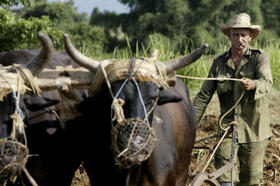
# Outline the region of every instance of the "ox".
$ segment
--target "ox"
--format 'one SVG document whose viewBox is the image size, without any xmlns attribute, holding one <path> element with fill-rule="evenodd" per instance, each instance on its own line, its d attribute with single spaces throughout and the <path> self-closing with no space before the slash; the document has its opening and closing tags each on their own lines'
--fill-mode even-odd
<svg viewBox="0 0 280 186">
<path fill-rule="evenodd" d="M 67 132 L 62 129 L 58 120 L 50 113 L 42 110 L 58 103 L 57 98 L 59 98 L 59 94 L 52 92 L 42 92 L 43 97 L 25 94 L 20 97 L 19 108 L 24 113 L 25 117 L 24 121 L 26 125 L 26 131 L 29 153 L 34 156 L 29 157 L 26 166 L 27 169 L 40 186 L 57 186 L 70 185 L 75 171 L 79 167 L 81 160 L 72 158 L 77 156 L 70 157 L 69 154 L 75 154 L 75 152 L 71 145 L 67 140 L 68 136 Z M 51 40 L 46 36 L 40 33 L 39 32 L 38 36 L 42 43 L 42 47 L 41 51 L 35 50 L 23 50 L 0 53 L 0 64 L 7 66 L 15 63 L 24 65 L 35 75 L 40 75 L 41 70 L 45 67 L 54 68 L 58 65 L 65 66 L 73 63 L 66 53 L 60 52 L 53 52 L 53 46 Z M 12 93 L 5 97 L 3 101 L 0 102 L 0 138 L 9 138 L 11 133 L 13 121 L 10 117 L 14 112 L 16 108 L 16 100 Z M 20 174 L 22 166 L 12 168 L 8 174 L 1 174 L 1 180 L 11 179 Z M 20 159 L 20 157 L 9 157 L 5 162 L 1 160 L 2 164 L 9 164 L 16 160 Z M 23 181 L 26 186 L 32 184 L 23 177 Z M 22 185 L 22 180 L 18 179 L 14 184 L 17 185 Z M 19 139 L 17 140 L 23 143 L 27 143 Z M 13 182 L 8 184 L 13 185 Z M 80 93 L 83 94 L 82 90 Z"/>
<path fill-rule="evenodd" d="M 66 50 L 76 63 L 92 71 L 96 74 L 93 82 L 93 86 L 94 95 L 84 100 L 79 106 L 83 115 L 67 123 L 78 122 L 71 130 L 75 133 L 77 139 L 76 143 L 80 143 L 81 148 L 80 150 L 85 168 L 93 185 L 124 185 L 131 186 L 135 185 L 168 186 L 174 185 L 179 186 L 185 185 L 187 180 L 189 162 L 191 153 L 195 139 L 196 128 L 194 110 L 190 101 L 188 90 L 183 81 L 175 78 L 176 86 L 167 88 L 167 83 L 172 85 L 172 81 L 165 80 L 166 76 L 172 75 L 175 71 L 190 64 L 202 55 L 207 46 L 205 45 L 191 54 L 164 64 L 156 62 L 156 54 L 149 59 L 134 59 L 123 61 L 124 66 L 116 60 L 100 62 L 91 59 L 79 52 L 71 43 L 68 35 L 65 35 Z M 147 133 L 156 136 L 155 145 L 152 151 L 147 153 L 150 157 L 143 157 L 142 153 L 130 159 L 125 159 L 123 164 L 122 160 L 118 159 L 125 153 L 128 147 L 122 151 L 116 151 L 113 144 L 115 138 L 120 138 L 119 142 L 128 141 L 133 142 L 128 145 L 140 146 L 140 152 L 148 142 L 142 140 L 141 133 Z M 128 139 L 122 139 L 122 134 L 132 129 L 125 128 L 117 137 L 112 135 L 117 126 L 125 127 L 127 125 L 133 125 L 132 130 L 137 129 L 140 135 L 128 134 Z M 115 105 L 112 103 L 116 101 L 119 102 L 119 109 L 114 109 Z M 120 70 L 120 74 L 113 77 L 114 71 Z M 153 65 L 149 66 L 146 61 L 153 61 Z M 148 65 L 144 70 L 141 66 L 144 63 Z M 154 68 L 150 73 L 146 73 L 150 68 Z M 157 74 L 161 74 L 160 78 L 156 80 L 153 77 L 158 78 Z M 108 67 L 101 65 L 109 63 Z M 109 69 L 116 64 L 116 68 Z M 151 128 L 154 132 L 148 133 Z M 132 124 L 134 123 L 140 124 L 138 126 Z M 123 168 L 124 165 L 128 165 L 127 167 Z M 100 81 L 100 85 L 96 84 Z"/>
</svg>

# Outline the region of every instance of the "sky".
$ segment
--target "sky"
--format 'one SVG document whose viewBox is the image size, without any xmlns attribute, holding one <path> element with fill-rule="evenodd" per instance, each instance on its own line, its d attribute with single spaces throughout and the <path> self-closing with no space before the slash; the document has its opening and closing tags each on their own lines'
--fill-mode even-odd
<svg viewBox="0 0 280 186">
<path fill-rule="evenodd" d="M 93 9 L 96 7 L 101 11 L 114 11 L 117 13 L 128 13 L 129 11 L 129 7 L 121 3 L 117 0 L 74 0 L 74 5 L 80 13 L 84 12 L 88 14 L 90 16 Z M 66 0 L 48 0 L 49 2 L 60 1 L 68 1 Z"/>
</svg>

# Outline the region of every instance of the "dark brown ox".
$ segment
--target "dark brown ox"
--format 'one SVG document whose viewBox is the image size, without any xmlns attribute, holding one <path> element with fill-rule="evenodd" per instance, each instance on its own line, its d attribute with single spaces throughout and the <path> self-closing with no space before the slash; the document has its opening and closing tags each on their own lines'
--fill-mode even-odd
<svg viewBox="0 0 280 186">
<path fill-rule="evenodd" d="M 42 92 L 42 96 L 23 94 L 19 103 L 19 107 L 25 115 L 24 120 L 26 127 L 26 131 L 27 144 L 30 154 L 35 156 L 29 157 L 26 166 L 27 169 L 36 182 L 41 186 L 70 186 L 75 171 L 79 166 L 81 162 L 75 154 L 75 150 L 67 140 L 68 136 L 67 132 L 60 126 L 60 123 L 48 107 L 58 103 L 61 99 L 60 94 L 56 91 L 50 91 L 48 92 Z M 39 32 L 38 38 L 42 41 L 42 50 L 21 50 L 5 52 L 0 54 L 0 65 L 7 66 L 14 64 L 18 64 L 25 65 L 32 73 L 35 77 L 39 77 L 43 68 L 55 69 L 58 65 L 64 67 L 68 65 L 75 65 L 65 52 L 56 52 L 49 37 Z M 16 108 L 16 101 L 12 94 L 8 94 L 0 104 L 0 138 L 9 138 L 11 133 L 12 123 L 11 115 L 13 114 Z M 0 174 L 0 185 L 4 184 L 4 181 L 10 178 L 13 178 L 21 173 L 21 166 L 13 168 L 9 171 Z M 25 176 L 22 178 L 17 179 L 15 183 L 8 182 L 8 185 L 31 185 L 30 181 L 26 180 Z M 6 163 L 1 160 L 2 163 L 9 164 L 22 158 L 15 156 L 10 156 L 5 159 Z M 59 103 L 59 111 L 63 111 L 60 108 L 69 109 L 70 105 L 63 106 Z M 78 93 L 81 97 L 87 92 L 79 91 Z M 25 143 L 19 139 L 16 139 L 20 142 Z M 4 168 L 0 166 L 1 171 Z M 76 104 L 74 100 L 72 101 Z"/>
<path fill-rule="evenodd" d="M 74 131 L 80 140 L 75 143 L 80 143 L 84 164 L 91 181 L 92 185 L 124 185 L 131 186 L 136 185 L 149 186 L 185 186 L 187 180 L 190 158 L 195 139 L 196 128 L 194 110 L 189 97 L 189 93 L 187 88 L 182 80 L 177 79 L 175 86 L 164 90 L 164 87 L 157 85 L 156 81 L 145 76 L 140 81 L 137 77 L 137 61 L 141 64 L 145 59 L 130 59 L 131 63 L 127 62 L 129 66 L 124 78 L 111 81 L 110 74 L 105 67 L 108 82 L 103 83 L 93 96 L 87 99 L 80 104 L 80 109 L 83 113 L 83 116 L 76 118 L 74 122 L 80 123 Z M 112 129 L 120 123 L 114 119 L 118 111 L 113 109 L 112 101 L 118 99 L 122 102 L 122 109 L 119 110 L 120 116 L 122 111 L 124 117 L 118 117 L 124 125 L 129 125 L 136 120 L 140 124 L 152 127 L 156 137 L 156 141 L 155 146 L 151 154 L 148 158 L 143 158 L 141 154 L 135 157 L 138 163 L 127 166 L 130 168 L 125 168 L 116 161 L 125 151 L 116 154 L 116 149 L 112 144 L 115 138 L 112 134 Z M 66 48 L 72 58 L 80 65 L 98 74 L 102 63 L 91 59 L 78 52 L 71 43 L 67 35 L 65 35 L 66 43 Z M 190 64 L 202 55 L 207 46 L 204 46 L 187 56 L 165 63 L 165 68 L 166 75 L 172 74 L 173 72 Z M 142 141 L 141 136 L 132 137 L 132 145 L 143 147 L 147 141 Z M 156 61 L 156 55 L 145 61 Z M 145 131 L 139 131 L 139 133 L 145 133 L 147 128 L 144 128 Z M 117 64 L 118 60 L 111 60 Z M 91 88 L 96 90 L 96 86 Z M 93 85 L 98 82 L 92 82 Z"/>
</svg>

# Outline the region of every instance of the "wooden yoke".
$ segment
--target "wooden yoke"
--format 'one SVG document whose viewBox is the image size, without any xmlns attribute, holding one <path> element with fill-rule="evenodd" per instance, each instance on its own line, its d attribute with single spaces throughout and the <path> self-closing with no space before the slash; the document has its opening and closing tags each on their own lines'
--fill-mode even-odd
<svg viewBox="0 0 280 186">
<path fill-rule="evenodd" d="M 72 66 L 60 67 L 60 66 L 55 69 L 44 69 L 41 73 L 36 76 L 31 77 L 32 81 L 36 83 L 36 85 L 43 91 L 48 91 L 57 89 L 62 88 L 65 86 L 70 86 L 74 88 L 83 89 L 87 89 L 90 87 L 94 74 L 90 71 L 82 67 L 74 68 Z M 9 71 L 14 67 L 1 67 L 0 72 L 0 100 L 2 98 L 13 90 L 16 90 L 22 93 L 27 92 L 32 92 L 32 88 L 30 86 L 30 82 L 23 82 L 24 85 L 18 86 L 18 81 L 21 76 L 19 73 Z M 20 90 L 17 88 L 20 87 Z"/>
</svg>

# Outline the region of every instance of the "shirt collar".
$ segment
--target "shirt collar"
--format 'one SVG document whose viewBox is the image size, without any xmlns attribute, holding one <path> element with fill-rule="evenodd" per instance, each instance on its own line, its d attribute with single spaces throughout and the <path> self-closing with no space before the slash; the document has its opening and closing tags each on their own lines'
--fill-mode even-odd
<svg viewBox="0 0 280 186">
<path fill-rule="evenodd" d="M 251 49 L 249 46 L 248 49 L 246 51 L 244 56 L 246 57 L 250 57 L 251 55 Z M 231 47 L 226 53 L 225 58 L 228 59 L 231 57 Z"/>
<path fill-rule="evenodd" d="M 225 64 L 231 68 L 235 70 L 235 68 L 233 62 L 230 60 L 231 56 L 231 48 L 226 52 L 225 59 Z M 241 64 L 238 66 L 242 66 L 248 62 L 251 55 L 251 50 L 249 46 L 248 49 L 247 49 L 243 58 L 241 61 Z M 243 59 L 246 58 L 246 60 Z"/>
</svg>

